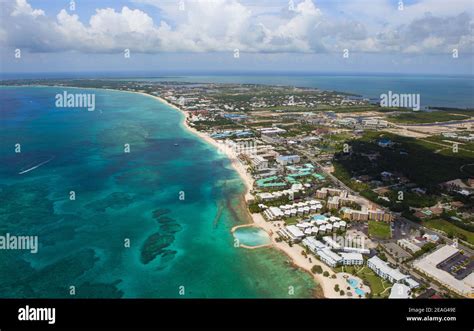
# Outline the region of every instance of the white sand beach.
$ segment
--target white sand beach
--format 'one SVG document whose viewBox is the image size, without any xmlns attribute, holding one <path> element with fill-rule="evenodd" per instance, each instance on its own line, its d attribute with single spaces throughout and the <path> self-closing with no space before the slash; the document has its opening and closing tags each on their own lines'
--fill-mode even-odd
<svg viewBox="0 0 474 331">
<path fill-rule="evenodd" d="M 297 244 L 290 246 L 285 242 L 276 242 L 276 232 L 280 226 L 284 225 L 284 221 L 276 222 L 267 222 L 261 214 L 250 214 L 254 224 L 266 231 L 270 236 L 272 242 L 271 245 L 285 253 L 294 265 L 304 270 L 312 275 L 317 283 L 321 286 L 324 298 L 349 298 L 347 288 L 348 284 L 342 273 L 337 273 L 335 278 L 330 277 L 335 274 L 328 266 L 318 260 L 313 256 L 306 257 L 300 253 L 305 249 Z M 232 166 L 238 173 L 242 179 L 246 187 L 245 200 L 248 201 L 255 197 L 250 193 L 253 187 L 254 180 L 251 175 L 247 172 L 246 166 L 241 163 L 233 149 L 227 148 L 224 144 L 213 139 L 208 135 L 195 129 L 187 123 L 188 113 L 184 111 L 175 105 L 160 97 L 144 93 L 137 92 L 141 94 L 152 97 L 180 112 L 184 115 L 182 124 L 191 132 L 195 134 L 224 153 L 230 159 Z M 322 270 L 330 273 L 329 277 L 325 277 L 321 274 L 315 274 L 311 272 L 312 267 L 316 265 L 321 266 Z M 345 294 L 341 295 L 333 289 L 337 283 L 340 288 L 344 290 Z M 353 296 L 350 298 L 357 298 L 352 289 Z M 362 281 L 356 277 L 351 277 L 356 279 L 360 282 Z"/>
</svg>

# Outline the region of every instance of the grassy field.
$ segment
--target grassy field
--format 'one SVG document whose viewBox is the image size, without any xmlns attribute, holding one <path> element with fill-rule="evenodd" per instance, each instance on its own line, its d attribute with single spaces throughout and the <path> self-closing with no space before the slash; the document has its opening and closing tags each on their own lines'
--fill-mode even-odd
<svg viewBox="0 0 474 331">
<path fill-rule="evenodd" d="M 295 216 L 294 217 L 284 218 L 284 220 L 285 224 L 290 225 L 295 224 L 297 223 L 299 218 Z"/>
<path fill-rule="evenodd" d="M 368 284 L 371 290 L 372 296 L 376 298 L 386 298 L 390 293 L 389 289 L 392 285 L 392 284 L 376 275 L 371 269 L 366 266 L 342 266 L 335 269 L 338 272 L 346 272 L 350 274 L 354 275 L 362 279 L 364 283 Z"/>
<path fill-rule="evenodd" d="M 466 238 L 466 241 L 474 245 L 474 233 L 460 228 L 449 222 L 445 220 L 441 219 L 434 219 L 432 220 L 423 221 L 423 225 L 429 228 L 440 230 L 444 232 L 450 236 L 460 237 L 461 239 Z"/>
<path fill-rule="evenodd" d="M 379 221 L 369 221 L 368 224 L 368 232 L 370 237 L 374 237 L 380 239 L 389 239 L 391 236 L 390 224 L 385 222 Z"/>
<path fill-rule="evenodd" d="M 466 142 L 451 138 L 445 138 L 441 136 L 437 135 L 435 136 L 431 136 L 423 139 L 423 141 L 427 142 L 431 142 L 438 145 L 434 147 L 440 149 L 439 145 L 444 145 L 446 146 L 448 150 L 452 150 L 454 143 L 458 143 L 458 148 L 461 152 L 466 151 L 470 151 L 474 153 L 474 142 Z"/>
<path fill-rule="evenodd" d="M 456 114 L 442 111 L 436 111 L 432 112 L 414 112 L 406 113 L 390 116 L 389 115 L 388 120 L 395 123 L 404 124 L 420 124 L 427 123 L 444 122 L 456 120 L 463 120 L 469 118 L 469 116 L 460 114 Z"/>
</svg>

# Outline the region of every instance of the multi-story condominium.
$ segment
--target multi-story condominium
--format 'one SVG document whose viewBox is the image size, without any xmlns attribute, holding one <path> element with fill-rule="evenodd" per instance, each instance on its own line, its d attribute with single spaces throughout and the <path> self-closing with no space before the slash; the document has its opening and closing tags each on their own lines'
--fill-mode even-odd
<svg viewBox="0 0 474 331">
<path fill-rule="evenodd" d="M 253 168 L 257 170 L 264 170 L 268 169 L 268 160 L 267 160 L 261 156 L 257 155 L 250 157 L 250 162 Z"/>
<path fill-rule="evenodd" d="M 411 288 L 415 288 L 419 286 L 419 284 L 409 276 L 402 273 L 397 269 L 391 268 L 387 263 L 376 256 L 374 256 L 367 261 L 367 266 L 375 272 L 376 274 L 392 283 L 398 283 L 402 282 L 407 284 Z"/>
<path fill-rule="evenodd" d="M 337 209 L 339 206 L 339 197 L 335 196 L 332 196 L 328 198 L 327 203 L 327 207 L 330 209 Z"/>
<path fill-rule="evenodd" d="M 342 264 L 345 265 L 363 265 L 364 261 L 362 254 L 358 253 L 342 253 L 342 252 L 338 254 L 342 257 Z"/>
<path fill-rule="evenodd" d="M 316 198 L 321 199 L 323 199 L 327 197 L 327 190 L 323 188 L 322 189 L 318 189 L 316 192 Z"/>
</svg>

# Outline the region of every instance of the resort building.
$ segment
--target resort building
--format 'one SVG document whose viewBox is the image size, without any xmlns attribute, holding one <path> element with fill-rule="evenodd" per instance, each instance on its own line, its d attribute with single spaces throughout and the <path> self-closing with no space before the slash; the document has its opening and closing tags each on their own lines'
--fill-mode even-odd
<svg viewBox="0 0 474 331">
<path fill-rule="evenodd" d="M 316 193 L 316 197 L 322 199 L 326 198 L 328 196 L 334 196 L 347 197 L 347 192 L 336 188 L 330 188 L 324 187 L 322 188 L 317 190 Z"/>
<path fill-rule="evenodd" d="M 293 194 L 293 195 L 303 189 L 303 185 L 301 184 L 292 184 L 291 189 L 272 192 L 267 192 L 257 193 L 256 195 L 260 200 L 265 201 L 269 201 L 277 199 L 282 197 L 285 196 Z M 315 206 L 314 210 L 316 210 L 316 203 Z M 322 209 L 322 204 L 321 207 Z"/>
<path fill-rule="evenodd" d="M 318 256 L 320 260 L 326 264 L 331 267 L 336 267 L 339 265 L 363 265 L 364 261 L 362 254 L 358 253 L 337 253 L 331 250 L 331 248 L 327 245 L 313 237 L 308 237 L 302 240 L 302 244 L 308 248 L 311 252 Z M 326 238 L 327 242 L 329 237 L 323 237 Z"/>
<path fill-rule="evenodd" d="M 316 192 L 316 197 L 319 199 L 325 199 L 327 195 L 327 190 L 319 189 Z"/>
<path fill-rule="evenodd" d="M 362 254 L 358 253 L 346 253 L 342 252 L 338 254 L 342 257 L 342 264 L 345 265 L 363 265 L 364 261 Z"/>
<path fill-rule="evenodd" d="M 355 253 L 366 254 L 370 254 L 370 250 L 365 248 L 352 247 L 346 246 L 342 248 L 342 251 L 349 253 Z"/>
<path fill-rule="evenodd" d="M 263 212 L 263 213 L 265 217 L 269 220 L 273 220 L 281 218 L 285 215 L 280 208 L 276 207 L 270 207 Z"/>
<path fill-rule="evenodd" d="M 342 261 L 343 260 L 341 256 L 336 253 L 332 251 L 327 247 L 318 251 L 317 254 L 322 262 L 323 262 L 329 266 L 334 267 L 338 266 Z"/>
<path fill-rule="evenodd" d="M 280 155 L 276 157 L 276 162 L 282 165 L 285 165 L 299 163 L 300 161 L 300 157 L 297 155 Z"/>
<path fill-rule="evenodd" d="M 386 213 L 385 211 L 381 210 L 368 210 L 368 219 L 371 220 L 382 221 L 389 222 L 392 220 L 392 216 L 391 213 Z"/>
<path fill-rule="evenodd" d="M 357 221 L 363 221 L 372 220 L 389 222 L 392 221 L 392 215 L 390 212 L 386 212 L 382 210 L 368 210 L 364 205 L 361 210 L 356 210 L 346 207 L 341 208 L 342 217 L 345 219 Z"/>
<path fill-rule="evenodd" d="M 274 127 L 270 127 L 272 128 L 262 128 L 258 130 L 261 132 L 262 136 L 263 135 L 271 136 L 281 134 L 286 132 L 286 130 L 280 128 Z"/>
<path fill-rule="evenodd" d="M 347 196 L 347 191 L 345 191 L 335 188 L 327 188 L 327 193 L 331 196 L 340 196 L 344 197 Z"/>
<path fill-rule="evenodd" d="M 289 226 L 284 227 L 281 231 L 284 236 L 288 237 L 289 240 L 293 242 L 297 242 L 301 241 L 304 237 L 305 235 L 297 226 L 293 225 L 289 225 Z"/>
<path fill-rule="evenodd" d="M 269 169 L 268 168 L 268 160 L 267 160 L 263 157 L 259 155 L 253 155 L 253 156 L 249 158 L 249 160 L 251 165 L 254 169 L 260 171 Z"/>
<path fill-rule="evenodd" d="M 402 273 L 397 269 L 391 268 L 388 263 L 382 260 L 378 256 L 374 256 L 367 261 L 367 266 L 371 269 L 378 275 L 382 278 L 387 280 L 393 283 L 398 283 L 403 281 L 407 282 L 409 286 L 417 287 L 419 284 L 408 276 Z"/>
<path fill-rule="evenodd" d="M 309 250 L 315 254 L 320 250 L 327 247 L 327 246 L 320 241 L 315 239 L 314 237 L 305 237 L 307 238 L 303 239 L 302 244 L 307 247 L 308 247 Z"/>
<path fill-rule="evenodd" d="M 337 209 L 339 206 L 339 197 L 335 196 L 330 196 L 327 201 L 327 205 L 328 209 Z"/>
<path fill-rule="evenodd" d="M 341 248 L 341 245 L 334 240 L 329 236 L 324 236 L 322 239 L 326 244 L 327 245 L 333 249 L 338 250 L 342 249 Z"/>
</svg>

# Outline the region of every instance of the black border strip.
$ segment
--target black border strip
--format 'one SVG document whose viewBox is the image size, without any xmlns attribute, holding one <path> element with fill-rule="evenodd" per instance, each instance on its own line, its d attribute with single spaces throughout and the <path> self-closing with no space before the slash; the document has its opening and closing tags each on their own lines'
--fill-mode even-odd
<svg viewBox="0 0 474 331">
<path fill-rule="evenodd" d="M 327 329 L 332 330 L 343 329 L 360 330 L 375 329 L 379 330 L 396 329 L 409 329 L 472 330 L 474 318 L 473 301 L 468 299 L 438 300 L 390 300 L 386 299 L 358 300 L 339 299 L 335 300 L 323 299 L 165 299 L 0 299 L 0 330 L 39 328 L 44 329 L 69 329 L 73 328 L 86 329 L 96 328 L 105 329 L 140 329 L 151 327 L 162 329 L 221 329 L 232 328 L 246 330 L 251 328 L 264 329 L 268 328 L 293 330 L 300 329 Z M 50 325 L 46 322 L 18 321 L 18 309 L 27 306 L 31 307 L 56 308 L 56 324 Z M 406 316 L 427 316 L 455 316 L 457 321 L 441 322 L 408 322 Z M 409 313 L 409 308 L 432 309 L 431 313 Z M 456 312 L 435 312 L 437 308 L 454 308 Z"/>
</svg>

